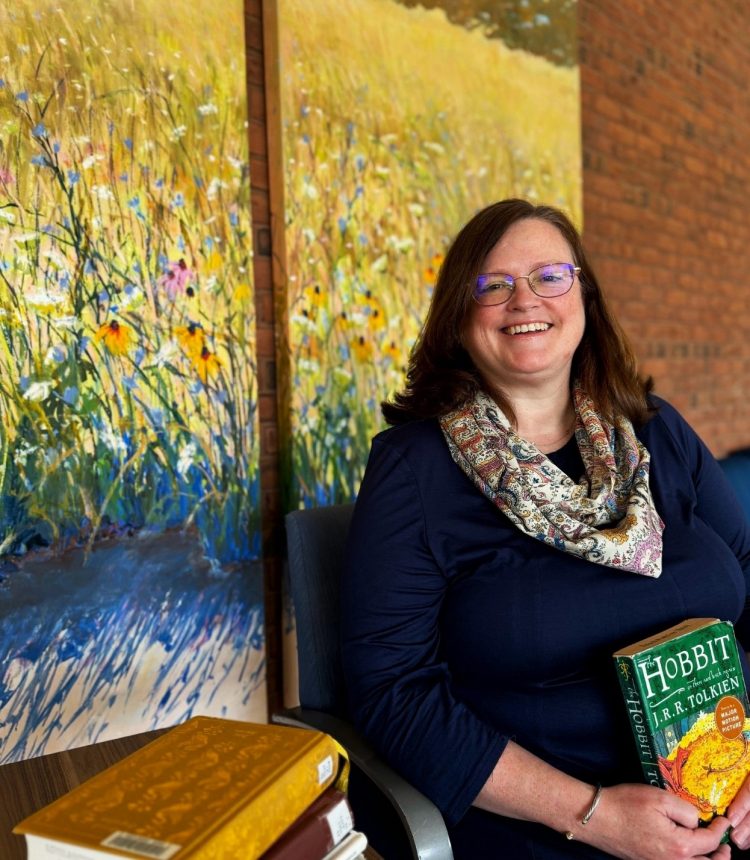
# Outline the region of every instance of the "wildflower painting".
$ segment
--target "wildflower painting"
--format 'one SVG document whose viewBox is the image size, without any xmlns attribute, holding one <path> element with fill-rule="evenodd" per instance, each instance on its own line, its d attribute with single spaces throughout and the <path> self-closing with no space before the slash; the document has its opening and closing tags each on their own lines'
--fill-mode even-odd
<svg viewBox="0 0 750 860">
<path fill-rule="evenodd" d="M 356 496 L 373 435 L 383 427 L 378 404 L 402 386 L 409 353 L 419 331 L 447 245 L 463 223 L 479 208 L 502 197 L 517 196 L 562 207 L 581 225 L 581 155 L 575 0 L 279 0 L 281 95 L 284 149 L 286 248 L 292 378 L 290 499 L 298 506 L 347 502 Z"/>
<path fill-rule="evenodd" d="M 261 573 L 259 567 L 258 459 L 249 171 L 246 116 L 244 11 L 241 0 L 217 6 L 207 0 L 171 5 L 152 0 L 15 0 L 0 7 L 0 553 L 0 763 L 179 722 L 196 713 L 265 720 L 266 712 Z"/>
</svg>

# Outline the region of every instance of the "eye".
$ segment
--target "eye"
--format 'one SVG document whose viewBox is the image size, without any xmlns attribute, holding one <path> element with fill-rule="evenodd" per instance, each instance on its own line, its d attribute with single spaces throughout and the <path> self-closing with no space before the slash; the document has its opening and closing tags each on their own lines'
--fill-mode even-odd
<svg viewBox="0 0 750 860">
<path fill-rule="evenodd" d="M 549 266 L 539 269 L 535 274 L 535 280 L 541 283 L 556 284 L 565 281 L 569 276 L 568 270 L 559 266 Z"/>
<path fill-rule="evenodd" d="M 475 292 L 476 296 L 483 296 L 495 292 L 506 290 L 514 290 L 514 283 L 512 277 L 508 275 L 498 274 L 490 274 L 488 275 L 481 275 L 477 278 L 477 282 Z"/>
</svg>

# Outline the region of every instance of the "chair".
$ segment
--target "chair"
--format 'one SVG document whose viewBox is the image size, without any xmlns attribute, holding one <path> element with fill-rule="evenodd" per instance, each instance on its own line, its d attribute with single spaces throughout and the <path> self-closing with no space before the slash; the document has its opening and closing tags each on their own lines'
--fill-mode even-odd
<svg viewBox="0 0 750 860">
<path fill-rule="evenodd" d="M 273 722 L 314 728 L 333 735 L 348 752 L 352 766 L 349 795 L 357 828 L 365 832 L 374 849 L 387 860 L 419 858 L 423 860 L 452 860 L 453 856 L 445 823 L 436 806 L 382 761 L 371 747 L 357 732 L 348 720 L 339 639 L 339 586 L 346 540 L 354 505 L 349 504 L 294 511 L 286 516 L 288 568 L 298 641 L 300 706 L 272 716 Z"/>
</svg>

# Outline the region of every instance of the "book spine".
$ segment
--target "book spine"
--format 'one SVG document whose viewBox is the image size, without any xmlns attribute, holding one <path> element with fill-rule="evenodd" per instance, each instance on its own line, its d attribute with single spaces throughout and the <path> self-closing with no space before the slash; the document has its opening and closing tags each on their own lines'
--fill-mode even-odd
<svg viewBox="0 0 750 860">
<path fill-rule="evenodd" d="M 349 834 L 354 826 L 352 811 L 346 796 L 333 788 L 329 788 L 262 856 L 261 860 L 320 860 Z"/>
<path fill-rule="evenodd" d="M 631 727 L 635 740 L 639 757 L 646 782 L 657 787 L 664 787 L 664 782 L 658 766 L 658 756 L 654 739 L 650 711 L 642 696 L 634 660 L 628 657 L 617 657 L 617 673 L 624 699 Z"/>
</svg>

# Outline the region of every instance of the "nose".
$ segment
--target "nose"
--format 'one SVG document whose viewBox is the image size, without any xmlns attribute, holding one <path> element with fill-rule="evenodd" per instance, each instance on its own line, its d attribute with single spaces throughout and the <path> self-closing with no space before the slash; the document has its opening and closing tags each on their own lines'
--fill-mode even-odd
<svg viewBox="0 0 750 860">
<path fill-rule="evenodd" d="M 539 297 L 534 293 L 530 286 L 530 281 L 528 276 L 516 276 L 514 280 L 515 287 L 507 305 L 511 309 L 525 310 L 529 308 L 536 307 L 539 301 Z"/>
</svg>

